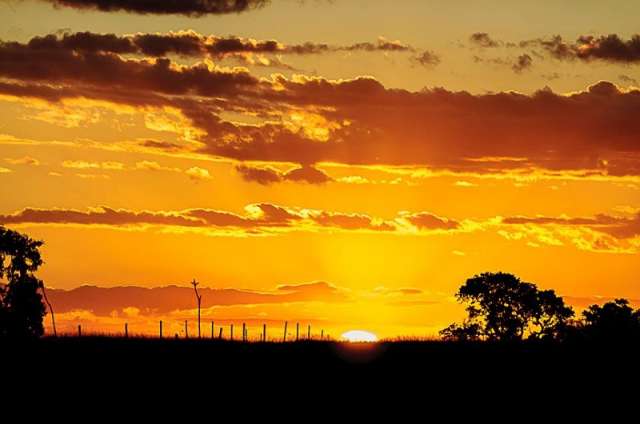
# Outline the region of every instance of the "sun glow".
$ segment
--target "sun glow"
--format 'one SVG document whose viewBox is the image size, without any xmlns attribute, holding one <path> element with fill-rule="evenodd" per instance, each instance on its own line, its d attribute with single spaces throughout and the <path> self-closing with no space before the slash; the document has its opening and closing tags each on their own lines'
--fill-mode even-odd
<svg viewBox="0 0 640 424">
<path fill-rule="evenodd" d="M 361 330 L 351 330 L 346 332 L 341 335 L 341 339 L 350 342 L 374 342 L 378 341 L 378 337 L 374 334 L 370 332 Z"/>
</svg>

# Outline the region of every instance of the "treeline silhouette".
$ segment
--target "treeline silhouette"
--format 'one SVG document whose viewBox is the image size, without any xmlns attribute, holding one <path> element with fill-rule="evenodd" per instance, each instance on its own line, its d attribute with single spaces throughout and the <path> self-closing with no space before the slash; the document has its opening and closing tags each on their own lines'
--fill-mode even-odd
<svg viewBox="0 0 640 424">
<path fill-rule="evenodd" d="M 575 313 L 554 290 L 539 290 L 535 284 L 522 281 L 512 274 L 500 273 L 483 273 L 468 279 L 460 288 L 456 294 L 458 301 L 466 305 L 467 318 L 460 324 L 455 323 L 444 329 L 440 333 L 444 340 L 473 341 L 487 340 L 503 342 L 529 340 L 564 341 L 577 341 L 636 342 L 640 341 L 640 309 L 634 311 L 627 300 L 622 298 L 600 305 L 594 304 L 585 309 L 580 318 L 575 318 Z"/>
<path fill-rule="evenodd" d="M 523 281 L 511 274 L 499 272 L 480 274 L 468 279 L 456 293 L 457 300 L 466 306 L 467 318 L 461 323 L 454 323 L 439 332 L 445 341 L 479 342 L 517 342 L 527 340 L 558 342 L 583 341 L 629 342 L 637 344 L 640 340 L 640 309 L 634 311 L 626 299 L 620 299 L 600 305 L 594 304 L 585 309 L 578 318 L 573 309 L 553 290 L 539 290 L 535 284 Z M 48 302 L 44 283 L 34 275 L 43 262 L 39 250 L 43 243 L 18 232 L 0 226 L 0 280 L 7 280 L 0 284 L 0 338 L 23 339 L 38 339 L 44 335 L 43 319 L 48 310 L 51 314 L 54 337 L 56 332 L 52 305 Z M 197 285 L 194 279 L 193 286 L 199 301 Z"/>
</svg>

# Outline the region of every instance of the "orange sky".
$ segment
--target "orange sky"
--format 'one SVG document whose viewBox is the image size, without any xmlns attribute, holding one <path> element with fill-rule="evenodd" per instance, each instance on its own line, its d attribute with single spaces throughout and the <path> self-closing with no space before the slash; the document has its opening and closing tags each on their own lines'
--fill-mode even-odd
<svg viewBox="0 0 640 424">
<path fill-rule="evenodd" d="M 156 288 L 117 294 L 117 302 L 98 288 L 54 293 L 61 328 L 71 332 L 79 322 L 91 331 L 119 331 L 127 321 L 133 332 L 155 332 L 159 318 L 166 321 L 171 334 L 196 315 L 183 294 L 162 289 L 170 285 L 186 286 L 194 277 L 211 290 L 203 297 L 206 321 L 268 323 L 279 335 L 282 321 L 309 323 L 332 334 L 359 327 L 383 336 L 432 335 L 463 314 L 452 295 L 467 277 L 486 271 L 507 271 L 564 295 L 576 308 L 611 297 L 640 298 L 637 281 L 640 245 L 640 90 L 640 41 L 635 20 L 640 7 L 627 2 L 479 1 L 469 5 L 440 1 L 294 1 L 248 2 L 252 7 L 222 14 L 217 2 L 185 2 L 183 11 L 139 10 L 133 1 L 106 2 L 125 10 L 98 11 L 71 0 L 31 0 L 0 3 L 7 24 L 0 31 L 0 223 L 46 241 L 40 277 L 52 288 L 70 291 L 80 286 Z"/>
</svg>

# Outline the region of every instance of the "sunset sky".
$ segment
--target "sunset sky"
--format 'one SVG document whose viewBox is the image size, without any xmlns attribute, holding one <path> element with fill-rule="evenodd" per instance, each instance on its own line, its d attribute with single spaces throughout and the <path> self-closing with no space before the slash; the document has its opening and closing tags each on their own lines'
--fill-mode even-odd
<svg viewBox="0 0 640 424">
<path fill-rule="evenodd" d="M 188 282 L 197 278 L 203 289 L 203 317 L 224 324 L 247 322 L 256 328 L 265 322 L 279 334 L 284 319 L 333 334 L 363 328 L 382 337 L 432 335 L 464 314 L 453 295 L 466 278 L 484 271 L 504 271 L 558 292 L 577 309 L 615 297 L 640 299 L 640 139 L 640 4 L 631 1 L 383 0 L 183 0 L 2 0 L 0 10 L 0 223 L 45 241 L 43 266 L 38 273 L 50 289 L 60 329 L 68 332 L 81 322 L 89 331 L 119 332 L 126 321 L 133 331 L 152 333 L 161 319 L 178 335 L 185 318 L 194 323 L 195 301 Z"/>
</svg>

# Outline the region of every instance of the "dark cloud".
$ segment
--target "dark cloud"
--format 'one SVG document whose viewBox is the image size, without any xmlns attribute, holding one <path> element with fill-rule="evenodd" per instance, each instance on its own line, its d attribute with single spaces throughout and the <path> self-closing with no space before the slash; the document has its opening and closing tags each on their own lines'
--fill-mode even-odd
<svg viewBox="0 0 640 424">
<path fill-rule="evenodd" d="M 511 60 L 503 58 L 497 57 L 484 57 L 476 55 L 475 54 L 472 58 L 475 63 L 488 63 L 493 65 L 504 66 L 513 66 L 513 64 Z"/>
<path fill-rule="evenodd" d="M 331 181 L 331 179 L 327 174 L 320 170 L 312 166 L 306 165 L 299 168 L 295 168 L 284 173 L 283 175 L 283 179 L 288 181 L 303 182 L 311 184 L 322 184 Z"/>
<path fill-rule="evenodd" d="M 226 138 L 225 144 L 209 143 L 207 150 L 222 155 L 232 155 L 239 159 L 309 162 L 332 161 L 347 163 L 426 164 L 453 170 L 488 171 L 490 167 L 478 160 L 487 157 L 525 158 L 520 162 L 499 161 L 490 165 L 494 172 L 516 168 L 540 168 L 552 171 L 571 170 L 587 170 L 615 175 L 635 174 L 639 172 L 638 147 L 634 140 L 640 129 L 634 110 L 640 105 L 640 91 L 623 92 L 611 83 L 601 82 L 590 87 L 587 91 L 565 96 L 544 89 L 529 96 L 516 93 L 503 93 L 476 95 L 464 92 L 452 92 L 442 89 L 425 90 L 418 93 L 385 89 L 375 80 L 360 78 L 352 81 L 331 82 L 320 79 L 283 81 L 286 96 L 300 104 L 308 102 L 335 108 L 335 112 L 326 115 L 330 118 L 349 121 L 350 125 L 331 130 L 328 143 L 320 143 L 268 126 L 258 133 L 238 135 L 238 141 L 251 137 L 253 144 L 229 142 Z"/>
<path fill-rule="evenodd" d="M 337 47 L 336 50 L 351 51 L 367 51 L 371 52 L 376 51 L 399 52 L 409 52 L 414 51 L 413 47 L 409 45 L 396 40 L 397 41 L 391 41 L 382 37 L 377 40 L 377 43 L 366 42 L 356 43 L 349 46 L 341 47 Z"/>
<path fill-rule="evenodd" d="M 367 52 L 374 52 L 378 51 L 385 52 L 414 52 L 415 48 L 400 41 L 392 41 L 381 37 L 375 42 L 361 42 L 342 46 L 308 42 L 300 44 L 283 46 L 282 52 L 302 55 L 309 54 L 319 54 L 331 52 L 354 52 L 358 51 Z"/>
<path fill-rule="evenodd" d="M 389 223 L 374 219 L 366 215 L 360 214 L 349 214 L 333 212 L 321 212 L 321 213 L 313 217 L 314 222 L 322 226 L 353 230 L 395 231 L 395 227 Z"/>
<path fill-rule="evenodd" d="M 527 54 L 523 54 L 519 56 L 518 57 L 515 62 L 512 66 L 512 69 L 517 73 L 522 73 L 522 72 L 530 69 L 531 68 L 533 64 L 533 60 L 530 55 Z"/>
<path fill-rule="evenodd" d="M 472 44 L 479 47 L 486 48 L 494 48 L 498 47 L 502 45 L 502 43 L 491 38 L 489 34 L 485 32 L 478 32 L 471 35 L 469 39 Z"/>
<path fill-rule="evenodd" d="M 475 55 L 472 58 L 475 63 L 484 63 L 492 65 L 510 67 L 514 72 L 519 74 L 531 68 L 533 64 L 533 58 L 528 54 L 522 54 L 515 58 L 515 61 L 513 58 L 491 57 L 486 57 Z"/>
<path fill-rule="evenodd" d="M 405 217 L 411 224 L 421 229 L 436 230 L 454 230 L 459 228 L 460 226 L 459 222 L 451 219 L 440 217 L 430 213 L 424 212 L 422 213 L 413 214 L 405 216 Z"/>
<path fill-rule="evenodd" d="M 0 215 L 0 225 L 41 224 L 68 225 L 95 225 L 116 228 L 136 227 L 144 229 L 149 226 L 165 226 L 220 231 L 224 234 L 230 234 L 235 231 L 240 234 L 248 234 L 271 233 L 276 230 L 309 230 L 316 231 L 320 229 L 361 230 L 379 232 L 403 232 L 407 221 L 421 230 L 456 231 L 460 226 L 456 221 L 424 212 L 417 213 L 412 215 L 402 214 L 391 221 L 363 214 L 300 208 L 292 208 L 266 203 L 246 205 L 244 214 L 212 209 L 198 208 L 175 211 L 136 211 L 103 207 L 93 208 L 83 211 L 72 209 L 44 209 L 26 208 L 12 214 Z"/>
<path fill-rule="evenodd" d="M 182 211 L 162 212 L 153 212 L 147 211 L 137 212 L 124 209 L 114 209 L 106 207 L 93 208 L 87 211 L 80 211 L 72 209 L 42 209 L 26 208 L 14 214 L 6 215 L 0 215 L 0 223 L 7 225 L 29 223 L 64 224 L 97 225 L 119 226 L 154 225 L 189 227 L 231 227 L 243 229 L 254 229 L 265 227 L 287 226 L 302 217 L 279 206 L 263 203 L 250 206 L 250 213 L 244 216 L 228 212 L 209 209 L 190 209 Z"/>
<path fill-rule="evenodd" d="M 191 31 L 180 31 L 164 33 L 140 33 L 129 35 L 102 34 L 89 32 L 61 33 L 34 37 L 27 44 L 28 49 L 44 51 L 48 50 L 81 52 L 85 54 L 113 53 L 120 54 L 134 54 L 152 57 L 164 57 L 171 54 L 187 57 L 243 57 L 247 54 L 284 54 L 303 55 L 345 52 L 414 52 L 415 48 L 399 41 L 391 41 L 381 38 L 374 42 L 362 42 L 343 46 L 309 42 L 301 44 L 286 45 L 274 40 L 258 40 L 233 36 L 220 37 L 211 35 L 207 36 Z M 437 56 L 430 52 L 425 52 L 425 59 L 437 60 Z"/>
<path fill-rule="evenodd" d="M 624 40 L 614 33 L 609 35 L 596 37 L 594 36 L 581 36 L 572 47 L 575 54 L 579 59 L 586 60 L 592 60 L 596 59 L 613 62 L 626 63 L 631 63 L 640 62 L 640 34 L 633 35 L 629 40 Z"/>
<path fill-rule="evenodd" d="M 161 15 L 176 14 L 191 16 L 201 16 L 211 14 L 222 14 L 239 13 L 261 8 L 270 3 L 270 0 L 41 0 L 52 4 L 56 7 L 67 7 L 82 10 L 96 10 L 104 12 L 116 12 L 120 11 L 139 14 L 157 14 Z"/>
<path fill-rule="evenodd" d="M 245 161 L 282 162 L 308 164 L 327 162 L 355 164 L 417 165 L 457 172 L 493 173 L 542 171 L 554 175 L 570 170 L 575 175 L 600 175 L 611 176 L 640 175 L 640 147 L 637 142 L 640 126 L 636 111 L 640 109 L 640 90 L 620 90 L 610 82 L 600 82 L 583 91 L 564 96 L 546 89 L 527 95 L 511 92 L 480 94 L 434 88 L 414 92 L 386 88 L 375 79 L 366 77 L 334 81 L 319 77 L 298 76 L 291 78 L 276 75 L 270 79 L 258 78 L 246 70 L 221 68 L 208 64 L 180 65 L 169 59 L 126 58 L 112 53 L 90 53 L 16 43 L 0 43 L 0 93 L 23 97 L 34 97 L 54 102 L 67 98 L 89 98 L 136 106 L 169 106 L 179 109 L 201 135 L 202 153 Z M 309 131 L 293 128 L 280 118 L 298 110 L 315 117 Z M 317 182 L 326 178 L 310 166 L 290 173 L 287 178 Z M 223 111 L 249 116 L 259 124 L 245 125 L 223 120 Z M 272 172 L 261 174 L 262 181 L 278 179 Z M 319 129 L 325 137 L 321 141 L 312 137 Z"/>
<path fill-rule="evenodd" d="M 245 181 L 258 183 L 262 185 L 268 185 L 280 182 L 282 182 L 282 173 L 278 170 L 272 167 L 255 167 L 244 165 L 237 165 L 235 169 L 242 177 Z"/>
<path fill-rule="evenodd" d="M 523 48 L 539 47 L 545 52 L 553 58 L 560 60 L 573 61 L 578 60 L 586 62 L 597 60 L 611 63 L 628 64 L 632 64 L 640 62 L 640 34 L 632 35 L 630 39 L 626 40 L 615 34 L 598 36 L 588 35 L 581 35 L 573 42 L 565 41 L 560 35 L 556 35 L 550 38 L 541 38 L 522 41 L 518 45 Z"/>
<path fill-rule="evenodd" d="M 432 67 L 436 66 L 442 62 L 440 56 L 433 52 L 428 50 L 426 50 L 421 53 L 411 58 L 411 60 L 415 63 L 425 67 Z"/>
<path fill-rule="evenodd" d="M 141 146 L 161 150 L 171 152 L 179 151 L 183 147 L 176 143 L 163 141 L 153 140 L 144 140 L 139 143 Z"/>
<path fill-rule="evenodd" d="M 236 166 L 236 170 L 242 177 L 245 181 L 258 183 L 264 185 L 268 185 L 285 181 L 300 182 L 311 184 L 323 184 L 333 180 L 326 173 L 310 165 L 306 165 L 283 172 L 269 166 L 263 167 L 255 167 L 242 164 Z"/>
<path fill-rule="evenodd" d="M 259 80 L 246 71 L 238 69 L 230 70 L 212 69 L 202 64 L 197 64 L 192 66 L 174 67 L 169 59 L 161 58 L 154 61 L 140 60 L 128 60 L 114 54 L 77 53 L 77 51 L 43 47 L 39 43 L 25 45 L 13 42 L 0 42 L 0 75 L 10 78 L 52 84 L 66 83 L 83 84 L 113 88 L 125 88 L 130 91 L 151 91 L 169 95 L 184 94 L 196 94 L 204 96 L 212 96 L 259 85 Z"/>
<path fill-rule="evenodd" d="M 171 213 L 143 212 L 136 212 L 120 209 L 114 209 L 106 207 L 101 207 L 84 212 L 71 209 L 42 209 L 26 208 L 15 214 L 7 215 L 0 215 L 0 223 L 4 224 L 37 223 L 62 224 L 128 225 L 143 224 L 189 226 L 200 226 L 205 223 L 188 216 Z"/>
</svg>

